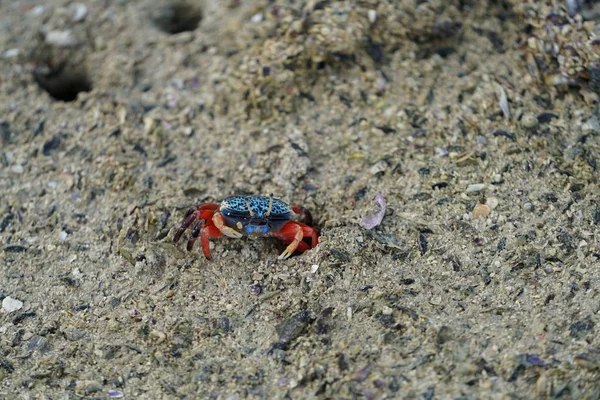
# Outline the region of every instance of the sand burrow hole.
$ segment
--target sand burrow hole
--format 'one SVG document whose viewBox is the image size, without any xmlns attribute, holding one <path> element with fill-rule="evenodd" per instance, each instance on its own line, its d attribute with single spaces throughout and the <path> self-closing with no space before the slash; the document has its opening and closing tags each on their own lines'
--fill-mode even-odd
<svg viewBox="0 0 600 400">
<path fill-rule="evenodd" d="M 202 19 L 202 12 L 200 7 L 186 2 L 180 1 L 156 9 L 152 11 L 150 16 L 153 23 L 157 27 L 162 31 L 169 34 L 175 34 L 183 32 L 195 30 L 198 26 Z"/>
<path fill-rule="evenodd" d="M 38 85 L 54 99 L 60 101 L 68 102 L 76 100 L 78 94 L 82 92 L 88 92 L 92 90 L 92 83 L 87 74 L 82 68 L 71 66 L 67 64 L 59 66 L 53 66 L 46 64 L 39 64 L 34 69 L 33 74 L 34 78 Z"/>
</svg>

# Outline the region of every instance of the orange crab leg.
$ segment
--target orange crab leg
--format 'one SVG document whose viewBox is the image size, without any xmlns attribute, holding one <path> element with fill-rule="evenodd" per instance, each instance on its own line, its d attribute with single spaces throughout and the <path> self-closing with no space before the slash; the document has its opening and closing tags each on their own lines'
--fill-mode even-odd
<svg viewBox="0 0 600 400">
<path fill-rule="evenodd" d="M 277 259 L 286 259 L 294 253 L 298 247 L 304 236 L 302 227 L 294 221 L 293 222 L 289 222 L 278 232 L 274 235 L 289 244 L 283 252 Z"/>
<path fill-rule="evenodd" d="M 311 239 L 311 243 L 310 248 L 314 248 L 318 243 L 318 232 L 316 229 L 297 221 L 293 221 L 290 223 L 293 223 L 297 225 L 301 228 L 302 228 L 304 238 L 309 238 Z"/>
<path fill-rule="evenodd" d="M 315 247 L 318 243 L 318 231 L 315 229 L 305 224 L 295 221 L 290 221 L 278 232 L 272 235 L 282 240 L 289 245 L 279 257 L 279 259 L 283 259 L 287 258 L 296 251 L 302 252 Z M 306 242 L 302 240 L 305 238 L 310 238 L 311 240 L 310 245 Z"/>
</svg>

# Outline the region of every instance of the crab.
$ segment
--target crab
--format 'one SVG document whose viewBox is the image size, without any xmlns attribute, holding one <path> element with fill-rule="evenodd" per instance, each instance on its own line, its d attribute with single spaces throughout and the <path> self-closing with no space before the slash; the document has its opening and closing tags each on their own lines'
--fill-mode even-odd
<svg viewBox="0 0 600 400">
<path fill-rule="evenodd" d="M 185 231 L 191 226 L 191 234 L 187 244 L 187 250 L 192 251 L 195 242 L 199 236 L 203 254 L 207 259 L 211 259 L 211 253 L 209 245 L 209 239 L 225 236 L 233 238 L 247 237 L 251 239 L 262 237 L 275 237 L 280 239 L 288 246 L 278 258 L 287 260 L 295 251 L 302 252 L 315 247 L 318 243 L 318 231 L 312 227 L 312 218 L 310 212 L 303 207 L 289 205 L 283 201 L 272 196 L 233 196 L 225 198 L 220 204 L 212 203 L 206 203 L 190 208 L 186 213 L 183 222 L 175 234 L 174 243 L 178 242 Z M 292 219 L 296 215 L 303 215 L 305 224 Z"/>
</svg>

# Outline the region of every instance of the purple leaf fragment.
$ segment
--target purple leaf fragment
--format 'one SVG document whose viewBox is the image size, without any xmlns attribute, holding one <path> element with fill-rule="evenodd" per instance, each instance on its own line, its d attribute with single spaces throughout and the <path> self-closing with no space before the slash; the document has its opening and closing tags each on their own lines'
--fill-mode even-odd
<svg viewBox="0 0 600 400">
<path fill-rule="evenodd" d="M 374 213 L 366 215 L 361 219 L 360 224 L 362 227 L 368 230 L 372 229 L 381 224 L 383 218 L 385 213 L 386 207 L 386 203 L 384 198 L 382 194 L 377 194 L 374 201 L 376 205 L 380 206 L 380 210 Z"/>
<path fill-rule="evenodd" d="M 121 398 L 124 396 L 123 392 L 122 392 L 118 390 L 112 390 L 112 389 L 108 391 L 108 393 L 110 398 Z"/>
</svg>

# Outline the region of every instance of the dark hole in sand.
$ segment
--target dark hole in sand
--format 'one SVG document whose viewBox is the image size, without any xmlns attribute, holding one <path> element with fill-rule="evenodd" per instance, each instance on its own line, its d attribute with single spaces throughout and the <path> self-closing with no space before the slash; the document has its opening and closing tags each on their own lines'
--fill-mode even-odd
<svg viewBox="0 0 600 400">
<path fill-rule="evenodd" d="M 66 67 L 54 68 L 47 66 L 40 66 L 34 70 L 33 75 L 36 81 L 40 87 L 51 95 L 55 100 L 67 102 L 76 100 L 77 96 L 80 92 L 89 92 L 92 88 L 92 84 L 86 73 L 79 70 Z"/>
<path fill-rule="evenodd" d="M 169 34 L 175 34 L 188 31 L 192 31 L 196 29 L 202 19 L 202 14 L 201 9 L 185 2 L 177 2 L 170 5 L 157 9 L 152 13 L 151 18 L 154 24 L 162 31 Z"/>
</svg>

